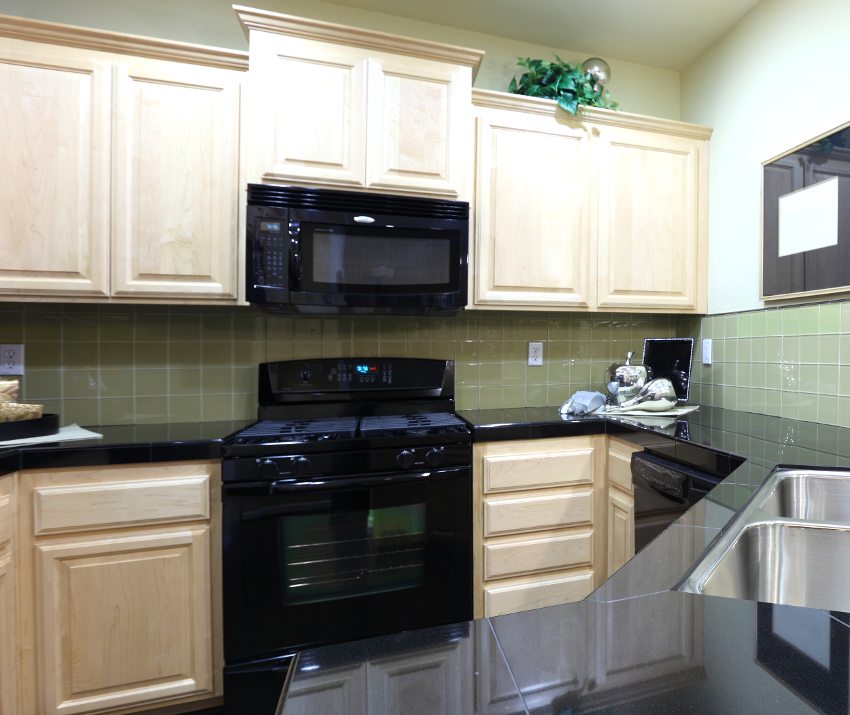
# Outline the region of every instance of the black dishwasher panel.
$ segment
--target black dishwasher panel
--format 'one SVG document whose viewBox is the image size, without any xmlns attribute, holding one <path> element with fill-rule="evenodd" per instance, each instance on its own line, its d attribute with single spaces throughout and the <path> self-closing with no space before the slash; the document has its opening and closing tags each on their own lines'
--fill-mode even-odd
<svg viewBox="0 0 850 715">
<path fill-rule="evenodd" d="M 712 490 L 723 478 L 680 463 L 645 452 L 634 452 L 631 459 L 631 471 L 634 494 L 635 552 L 639 551 L 657 536 L 669 525 Z"/>
</svg>

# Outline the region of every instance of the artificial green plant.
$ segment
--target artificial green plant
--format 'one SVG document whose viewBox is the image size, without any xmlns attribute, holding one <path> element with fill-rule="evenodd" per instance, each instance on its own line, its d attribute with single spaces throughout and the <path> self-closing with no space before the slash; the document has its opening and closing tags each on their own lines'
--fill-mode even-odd
<svg viewBox="0 0 850 715">
<path fill-rule="evenodd" d="M 535 97 L 555 99 L 560 107 L 574 116 L 580 105 L 617 109 L 617 103 L 611 100 L 608 93 L 597 83 L 591 73 L 584 73 L 579 66 L 574 66 L 555 55 L 555 62 L 540 59 L 518 58 L 517 64 L 527 70 L 520 77 L 511 79 L 508 92 Z"/>
</svg>

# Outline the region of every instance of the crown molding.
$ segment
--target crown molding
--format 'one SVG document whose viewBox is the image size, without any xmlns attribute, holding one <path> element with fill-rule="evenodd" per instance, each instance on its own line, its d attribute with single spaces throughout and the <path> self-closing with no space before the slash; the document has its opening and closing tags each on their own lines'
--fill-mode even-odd
<svg viewBox="0 0 850 715">
<path fill-rule="evenodd" d="M 0 14 L 0 37 L 5 37 L 115 53 L 182 62 L 242 71 L 248 70 L 248 53 L 242 51 L 145 37 Z"/>
<path fill-rule="evenodd" d="M 252 30 L 279 33 L 314 40 L 336 43 L 450 63 L 470 67 L 474 78 L 484 54 L 483 51 L 369 30 L 318 20 L 288 15 L 233 4 L 233 9 L 236 13 L 246 35 Z"/>
<path fill-rule="evenodd" d="M 473 88 L 472 93 L 473 106 L 485 108 L 504 109 L 542 115 L 565 117 L 577 123 L 586 122 L 596 125 L 606 125 L 639 129 L 698 139 L 709 139 L 712 133 L 712 128 L 679 121 L 594 107 L 580 107 L 577 116 L 573 117 L 559 108 L 555 100 Z"/>
</svg>

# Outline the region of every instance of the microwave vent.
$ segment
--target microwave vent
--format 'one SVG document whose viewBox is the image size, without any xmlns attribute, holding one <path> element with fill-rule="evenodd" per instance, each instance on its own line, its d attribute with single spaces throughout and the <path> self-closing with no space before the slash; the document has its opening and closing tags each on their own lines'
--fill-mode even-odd
<svg viewBox="0 0 850 715">
<path fill-rule="evenodd" d="M 359 213 L 370 213 L 468 220 L 469 206 L 467 202 L 404 196 L 273 185 L 255 184 L 248 184 L 248 205 L 339 211 L 355 211 Z"/>
</svg>

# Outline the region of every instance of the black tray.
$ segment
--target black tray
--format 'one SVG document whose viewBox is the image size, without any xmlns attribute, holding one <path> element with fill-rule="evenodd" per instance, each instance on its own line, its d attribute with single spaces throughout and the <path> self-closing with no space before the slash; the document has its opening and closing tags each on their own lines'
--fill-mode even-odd
<svg viewBox="0 0 850 715">
<path fill-rule="evenodd" d="M 0 423 L 0 441 L 23 439 L 31 437 L 37 437 L 57 434 L 59 430 L 59 414 L 45 414 L 39 418 L 12 421 Z"/>
</svg>

